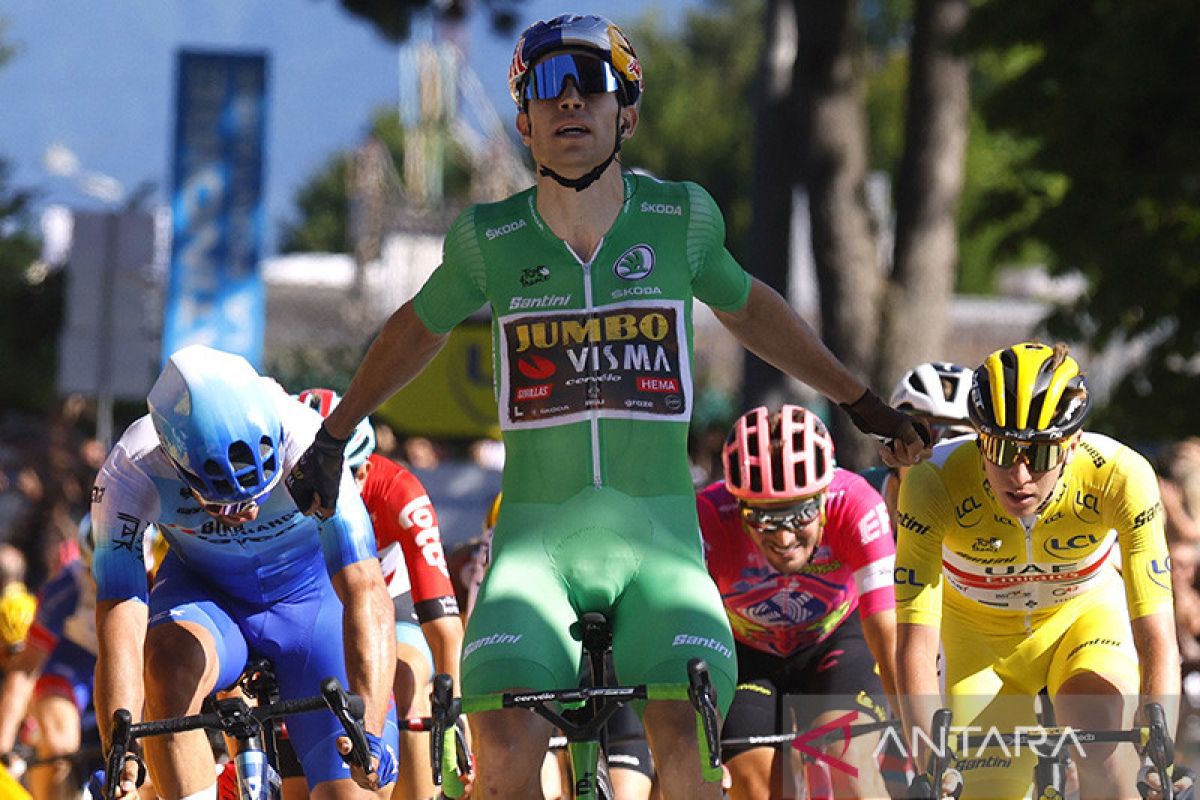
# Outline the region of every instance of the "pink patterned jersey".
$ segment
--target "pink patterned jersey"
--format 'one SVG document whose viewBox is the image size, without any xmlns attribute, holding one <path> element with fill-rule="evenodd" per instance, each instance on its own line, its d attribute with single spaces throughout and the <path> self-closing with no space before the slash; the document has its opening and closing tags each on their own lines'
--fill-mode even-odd
<svg viewBox="0 0 1200 800">
<path fill-rule="evenodd" d="M 822 641 L 858 606 L 863 618 L 895 606 L 893 583 L 895 548 L 886 508 L 880 495 L 859 475 L 839 468 L 827 492 L 825 524 L 821 540 L 808 564 L 797 574 L 781 574 L 772 568 L 750 536 L 744 531 L 737 501 L 720 482 L 711 485 L 698 495 L 698 510 L 708 569 L 719 589 L 737 642 L 784 657 Z"/>
</svg>

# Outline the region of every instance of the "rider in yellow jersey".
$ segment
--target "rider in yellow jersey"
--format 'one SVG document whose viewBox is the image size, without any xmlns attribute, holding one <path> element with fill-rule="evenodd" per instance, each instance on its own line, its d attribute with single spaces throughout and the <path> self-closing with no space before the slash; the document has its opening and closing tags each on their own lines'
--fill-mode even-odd
<svg viewBox="0 0 1200 800">
<path fill-rule="evenodd" d="M 1150 464 L 1135 451 L 1104 435 L 1081 432 L 1091 402 L 1080 367 L 1063 346 L 1023 343 L 994 352 L 973 374 L 969 411 L 978 435 L 937 445 L 932 460 L 911 469 L 900 487 L 895 579 L 898 611 L 898 680 L 907 731 L 929 727 L 932 710 L 941 704 L 935 668 L 940 633 L 945 655 L 945 686 L 956 727 L 973 725 L 1000 732 L 1035 723 L 1033 698 L 1043 686 L 1049 691 L 1059 723 L 1079 729 L 1128 728 L 1136 708 L 1151 699 L 1164 703 L 1173 730 L 1180 684 L 1169 566 L 1156 478 Z M 1036 757 L 1026 749 L 959 753 L 966 797 L 1020 798 L 1026 795 Z M 1088 760 L 1079 768 L 1081 798 L 1134 797 L 1137 762 L 1132 748 L 1094 745 L 1083 748 Z"/>
</svg>

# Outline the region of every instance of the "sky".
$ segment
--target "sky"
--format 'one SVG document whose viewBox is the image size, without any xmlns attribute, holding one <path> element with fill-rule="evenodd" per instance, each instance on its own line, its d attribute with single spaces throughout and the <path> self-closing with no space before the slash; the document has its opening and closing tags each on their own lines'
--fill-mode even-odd
<svg viewBox="0 0 1200 800">
<path fill-rule="evenodd" d="M 54 202 L 92 210 L 103 206 L 80 191 L 76 180 L 51 174 L 43 165 L 43 154 L 54 144 L 73 150 L 83 170 L 116 178 L 129 193 L 147 180 L 155 185 L 150 202 L 166 202 L 170 186 L 176 51 L 182 47 L 268 53 L 269 59 L 266 183 L 267 238 L 263 254 L 274 252 L 280 220 L 294 217 L 293 200 L 299 188 L 336 153 L 358 144 L 375 109 L 396 105 L 399 91 L 398 48 L 380 38 L 369 24 L 343 11 L 336 0 L 104 0 L 6 0 L 0 7 L 3 41 L 18 48 L 15 56 L 0 69 L 0 157 L 10 162 L 12 187 L 37 190 L 39 208 Z M 467 26 L 469 61 L 505 122 L 513 116 L 504 78 L 514 41 L 493 35 L 484 15 L 475 13 Z M 518 30 L 535 20 L 570 11 L 599 11 L 625 27 L 653 8 L 669 24 L 702 0 L 606 0 L 589 9 L 547 0 L 526 0 L 517 4 Z"/>
</svg>

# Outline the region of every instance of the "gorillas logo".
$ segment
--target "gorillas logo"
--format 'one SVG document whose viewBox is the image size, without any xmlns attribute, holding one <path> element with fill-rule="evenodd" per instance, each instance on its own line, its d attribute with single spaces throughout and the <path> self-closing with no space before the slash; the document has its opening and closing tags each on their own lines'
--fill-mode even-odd
<svg viewBox="0 0 1200 800">
<path fill-rule="evenodd" d="M 625 280 L 640 280 L 648 276 L 653 270 L 655 258 L 654 252 L 650 246 L 644 244 L 640 244 L 628 249 L 614 264 L 613 271 L 616 276 Z"/>
<path fill-rule="evenodd" d="M 543 380 L 553 375 L 556 371 L 555 365 L 547 358 L 534 354 L 530 354 L 520 359 L 517 364 L 518 371 L 524 376 L 532 380 Z"/>
</svg>

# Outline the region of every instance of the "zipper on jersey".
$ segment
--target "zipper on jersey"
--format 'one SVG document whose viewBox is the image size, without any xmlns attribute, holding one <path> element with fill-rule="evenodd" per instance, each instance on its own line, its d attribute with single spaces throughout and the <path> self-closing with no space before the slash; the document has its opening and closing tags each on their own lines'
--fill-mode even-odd
<svg viewBox="0 0 1200 800">
<path fill-rule="evenodd" d="M 1026 527 L 1023 521 L 1018 520 L 1025 532 L 1026 555 L 1026 561 L 1027 565 L 1033 564 L 1033 556 L 1032 533 L 1033 526 L 1036 525 L 1036 517 L 1033 523 Z M 1031 635 L 1033 631 L 1032 626 L 1032 610 L 1026 605 L 1024 617 L 1024 623 L 1027 635 Z M 1032 590 L 1036 593 L 1036 588 Z"/>
<path fill-rule="evenodd" d="M 587 404 L 587 413 L 590 432 L 593 484 L 597 489 L 603 486 L 602 465 L 599 436 L 599 404 Z M 586 321 L 590 323 L 597 316 L 593 301 L 592 266 L 604 243 L 602 238 L 590 259 L 586 261 L 580 260 L 583 272 Z M 589 395 L 594 392 L 597 397 L 601 390 L 599 381 L 594 379 L 598 377 L 596 350 L 600 345 L 593 342 L 591 352 L 587 353 L 587 377 L 592 378 L 587 384 Z"/>
</svg>

